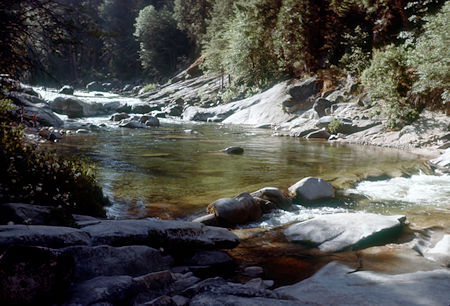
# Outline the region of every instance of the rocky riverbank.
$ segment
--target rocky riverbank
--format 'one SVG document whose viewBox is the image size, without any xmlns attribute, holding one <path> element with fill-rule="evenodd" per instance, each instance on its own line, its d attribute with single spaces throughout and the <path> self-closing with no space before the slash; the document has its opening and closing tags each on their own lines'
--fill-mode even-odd
<svg viewBox="0 0 450 306">
<path fill-rule="evenodd" d="M 207 225 L 212 224 L 230 227 L 255 221 L 272 209 L 289 209 L 290 197 L 308 202 L 318 199 L 302 193 L 300 187 L 306 185 L 308 190 L 328 198 L 334 196 L 334 188 L 327 186 L 318 191 L 301 180 L 289 189 L 289 197 L 278 189 L 268 187 L 257 191 L 215 201 L 208 208 L 210 215 L 196 222 L 150 220 L 102 220 L 84 216 L 74 216 L 78 228 L 43 225 L 52 223 L 52 213 L 47 208 L 15 203 L 2 205 L 2 222 L 0 236 L 2 285 L 1 298 L 5 303 L 86 304 L 214 305 L 228 303 L 236 305 L 271 304 L 282 305 L 339 303 L 349 305 L 381 301 L 388 304 L 441 305 L 449 300 L 449 228 L 420 228 L 408 224 L 407 216 L 386 216 L 359 213 L 337 214 L 313 218 L 308 221 L 284 225 L 276 229 L 236 229 L 232 231 Z M 396 147 L 408 150 L 423 149 L 434 154 L 445 149 L 449 143 L 449 118 L 442 114 L 424 111 L 415 123 L 394 131 L 386 129 L 384 119 L 371 113 L 364 96 L 350 79 L 330 91 L 326 91 L 320 81 L 314 78 L 303 80 L 288 80 L 252 97 L 224 105 L 215 105 L 208 97 L 221 89 L 220 79 L 215 77 L 180 78 L 176 81 L 157 90 L 140 95 L 141 102 L 128 104 L 122 101 L 94 102 L 72 97 L 70 92 L 62 93 L 51 101 L 47 101 L 25 88 L 9 93 L 9 97 L 22 108 L 17 114 L 37 134 L 49 140 L 57 140 L 67 129 L 82 133 L 101 127 L 76 125 L 69 117 L 111 115 L 111 122 L 125 128 L 154 128 L 157 118 L 168 117 L 235 124 L 243 124 L 274 129 L 274 136 L 283 136 Z M 268 266 L 255 266 L 244 257 L 259 246 L 264 257 L 290 256 L 291 270 L 308 271 L 310 278 L 285 287 L 264 276 Z M 448 150 L 432 162 L 446 172 L 450 164 Z M 317 259 L 321 262 L 312 268 L 302 263 Z M 66 115 L 69 119 L 64 122 L 53 111 Z M 266 240 L 270 232 L 278 233 L 274 240 Z"/>
</svg>

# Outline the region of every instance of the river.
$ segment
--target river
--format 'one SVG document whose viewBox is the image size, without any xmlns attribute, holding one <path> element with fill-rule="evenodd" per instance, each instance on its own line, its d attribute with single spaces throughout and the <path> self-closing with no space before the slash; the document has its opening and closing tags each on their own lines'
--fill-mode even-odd
<svg viewBox="0 0 450 306">
<path fill-rule="evenodd" d="M 237 230 L 243 242 L 241 247 L 233 252 L 233 257 L 260 265 L 263 260 L 269 272 L 267 276 L 286 283 L 309 276 L 328 259 L 293 259 L 285 253 L 296 252 L 284 243 L 280 228 L 295 221 L 307 220 L 317 215 L 341 212 L 365 211 L 388 215 L 403 213 L 414 226 L 423 227 L 439 226 L 448 231 L 450 227 L 450 176 L 435 174 L 423 157 L 405 151 L 366 146 L 346 145 L 321 141 L 309 141 L 288 137 L 274 137 L 271 130 L 213 123 L 195 123 L 172 119 L 161 119 L 161 126 L 145 129 L 132 129 L 120 128 L 107 117 L 81 118 L 71 122 L 71 126 L 90 128 L 90 134 L 72 134 L 49 146 L 65 154 L 77 154 L 88 158 L 96 164 L 98 181 L 114 205 L 107 208 L 108 218 L 137 218 L 152 217 L 190 220 L 205 213 L 206 206 L 217 199 L 224 197 L 232 197 L 242 192 L 252 192 L 264 187 L 277 187 L 284 191 L 291 185 L 306 176 L 320 177 L 330 181 L 337 189 L 337 199 L 320 202 L 312 206 L 294 203 L 292 211 L 275 211 L 265 216 L 260 221 L 244 226 Z M 241 146 L 246 151 L 241 155 L 228 155 L 218 151 L 230 146 Z M 291 275 L 291 265 L 296 265 L 305 271 L 304 275 Z M 278 255 L 267 259 L 267 252 Z M 272 253 L 282 247 L 283 253 Z"/>
</svg>

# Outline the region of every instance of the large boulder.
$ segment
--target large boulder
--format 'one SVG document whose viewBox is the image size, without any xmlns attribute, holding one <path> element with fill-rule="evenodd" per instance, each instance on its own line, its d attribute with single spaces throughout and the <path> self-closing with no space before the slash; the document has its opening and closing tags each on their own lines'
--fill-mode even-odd
<svg viewBox="0 0 450 306">
<path fill-rule="evenodd" d="M 101 245 L 105 244 L 114 246 L 135 245 L 147 245 L 151 247 L 169 249 L 183 252 L 185 248 L 192 249 L 205 249 L 232 248 L 238 245 L 239 241 L 238 237 L 226 229 L 222 228 L 205 226 L 198 222 L 171 221 L 155 219 L 146 219 L 144 220 L 106 220 L 94 225 L 84 227 L 83 230 L 87 232 L 92 238 L 93 245 Z"/>
<path fill-rule="evenodd" d="M 360 249 L 376 245 L 381 245 L 395 241 L 401 232 L 406 220 L 406 216 L 385 216 L 373 214 L 355 213 L 338 213 L 340 214 L 325 215 L 319 216 L 307 221 L 302 222 L 292 225 L 286 229 L 284 233 L 287 239 L 292 242 L 297 242 L 318 247 L 322 252 L 335 252 L 350 249 Z"/>
<path fill-rule="evenodd" d="M 310 278 L 293 285 L 277 288 L 275 292 L 295 298 L 306 305 L 327 305 L 331 304 L 338 305 L 417 305 L 430 306 L 447 305 L 450 298 L 450 270 L 444 269 L 429 271 L 422 271 L 397 275 L 385 274 L 369 271 L 355 271 L 354 269 L 338 262 L 331 262 Z"/>
<path fill-rule="evenodd" d="M 290 96 L 289 98 L 283 101 L 283 107 L 286 111 L 291 112 L 303 111 L 309 109 L 314 105 L 314 101 L 315 95 L 319 93 L 321 88 L 320 82 L 315 78 L 310 78 L 308 79 L 294 82 L 288 86 L 287 91 Z"/>
<path fill-rule="evenodd" d="M 446 149 L 443 154 L 436 158 L 432 160 L 431 161 L 431 162 L 439 167 L 446 168 L 450 170 L 450 148 L 448 149 Z"/>
<path fill-rule="evenodd" d="M 73 219 L 62 209 L 49 206 L 45 206 L 17 203 L 4 203 L 0 205 L 0 224 L 7 224 L 10 222 L 17 224 L 40 225 L 67 225 L 67 223 Z"/>
<path fill-rule="evenodd" d="M 282 191 L 277 188 L 273 187 L 266 187 L 249 194 L 253 197 L 256 198 L 260 198 L 264 200 L 266 200 L 272 203 L 275 207 L 285 209 L 289 208 L 291 205 L 291 199 L 290 199 L 284 195 Z"/>
<path fill-rule="evenodd" d="M 329 110 L 333 104 L 334 103 L 324 98 L 318 98 L 314 103 L 313 108 L 319 117 L 322 117 L 327 115 L 327 110 Z"/>
<path fill-rule="evenodd" d="M 148 127 L 144 124 L 138 121 L 128 121 L 124 120 L 119 126 L 119 127 L 128 128 L 139 129 L 143 128 L 147 128 Z"/>
<path fill-rule="evenodd" d="M 328 182 L 320 178 L 310 177 L 306 177 L 299 181 L 295 184 L 288 188 L 289 195 L 296 201 L 304 201 L 309 202 L 326 198 L 332 198 L 335 196 L 335 192 L 333 186 Z"/>
<path fill-rule="evenodd" d="M 74 276 L 77 281 L 90 279 L 99 276 L 126 275 L 133 276 L 137 276 L 170 268 L 173 264 L 173 259 L 169 256 L 163 256 L 160 251 L 146 246 L 135 246 L 114 247 L 103 245 L 94 247 L 84 246 L 76 246 L 65 248 L 61 251 L 75 259 L 75 271 Z"/>
<path fill-rule="evenodd" d="M 50 108 L 54 111 L 61 114 L 64 114 L 72 118 L 82 117 L 86 115 L 84 111 L 85 103 L 79 99 L 71 97 L 58 97 L 53 100 L 53 101 L 49 103 Z"/>
<path fill-rule="evenodd" d="M 25 106 L 23 111 L 24 117 L 29 119 L 34 118 L 42 126 L 46 126 L 59 127 L 63 126 L 64 122 L 45 104 L 37 104 L 33 106 Z"/>
<path fill-rule="evenodd" d="M 113 114 L 110 118 L 111 121 L 115 121 L 115 122 L 130 118 L 130 117 L 131 116 L 126 113 L 115 113 L 117 114 Z"/>
<path fill-rule="evenodd" d="M 229 224 L 243 224 L 260 219 L 262 215 L 262 210 L 258 203 L 250 194 L 246 193 L 242 193 L 234 198 L 224 198 L 217 200 L 209 205 L 206 210 L 210 213 L 214 213 L 217 218 Z"/>
<path fill-rule="evenodd" d="M 35 225 L 0 225 L 0 249 L 4 249 L 11 245 L 43 246 L 53 248 L 59 248 L 76 245 L 89 245 L 91 241 L 89 234 L 85 231 L 78 229 L 66 227 Z"/>
<path fill-rule="evenodd" d="M 72 258 L 49 249 L 39 247 L 19 246 L 12 246 L 0 255 L 0 302 L 4 305 L 48 305 L 60 302 L 64 295 L 65 290 L 69 287 L 72 278 L 74 263 Z"/>
</svg>

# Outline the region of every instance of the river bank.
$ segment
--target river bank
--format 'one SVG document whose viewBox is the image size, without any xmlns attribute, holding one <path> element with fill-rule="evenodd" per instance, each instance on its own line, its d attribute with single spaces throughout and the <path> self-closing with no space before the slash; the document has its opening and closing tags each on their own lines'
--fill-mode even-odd
<svg viewBox="0 0 450 306">
<path fill-rule="evenodd" d="M 381 246 L 372 246 L 362 249 L 353 249 L 340 252 L 322 252 L 317 248 L 288 242 L 283 233 L 293 221 L 283 223 L 276 226 L 265 226 L 264 222 L 271 220 L 276 220 L 278 214 L 283 217 L 289 214 L 295 214 L 296 211 L 276 212 L 260 222 L 232 230 L 240 239 L 240 245 L 228 251 L 239 267 L 234 271 L 241 271 L 232 277 L 226 276 L 227 280 L 239 281 L 241 283 L 252 281 L 243 287 L 231 284 L 218 279 L 208 279 L 197 285 L 195 289 L 189 289 L 180 295 L 187 299 L 182 303 L 189 303 L 195 305 L 195 303 L 211 303 L 211 292 L 216 293 L 215 298 L 219 300 L 232 300 L 239 304 L 246 303 L 251 304 L 257 301 L 263 304 L 276 303 L 284 304 L 307 303 L 315 303 L 314 296 L 308 298 L 303 292 L 308 290 L 307 283 L 304 283 L 305 287 L 293 289 L 280 289 L 279 293 L 272 290 L 264 291 L 267 286 L 273 289 L 270 281 L 275 279 L 276 287 L 293 284 L 302 279 L 313 276 L 309 281 L 312 285 L 324 284 L 321 290 L 324 299 L 319 303 L 324 303 L 335 299 L 336 294 L 341 297 L 345 292 L 353 295 L 354 299 L 347 297 L 343 304 L 355 304 L 370 300 L 371 295 L 375 299 L 380 297 L 380 290 L 387 292 L 380 284 L 386 281 L 392 284 L 398 283 L 403 278 L 408 278 L 412 277 L 420 280 L 417 282 L 413 281 L 405 287 L 395 287 L 397 291 L 385 297 L 392 302 L 396 301 L 401 302 L 409 301 L 413 304 L 419 304 L 437 305 L 449 297 L 443 292 L 449 292 L 445 286 L 448 281 L 448 275 L 442 267 L 448 266 L 448 252 L 445 248 L 448 242 L 446 237 L 450 234 L 448 225 L 445 221 L 445 216 L 448 210 L 446 204 L 442 202 L 442 206 L 437 205 L 436 212 L 433 216 L 437 216 L 440 212 L 442 221 L 433 222 L 433 218 L 428 218 L 424 223 L 419 215 L 415 216 L 415 209 L 408 210 L 407 220 L 412 217 L 415 223 L 419 220 L 418 224 L 403 225 L 402 235 L 393 237 L 390 236 L 388 243 L 384 242 Z M 275 152 L 286 146 L 290 142 L 277 137 L 265 137 L 266 133 L 271 134 L 268 130 L 260 128 L 274 127 L 276 135 L 288 135 L 302 137 L 307 135 L 309 140 L 293 143 L 285 150 L 280 152 L 280 159 L 275 162 L 280 163 L 282 159 L 286 159 L 286 154 L 289 154 L 289 159 L 298 154 L 298 150 L 292 149 L 294 146 L 312 149 L 309 154 L 302 153 L 302 158 L 293 160 L 304 167 L 307 163 L 311 163 L 312 167 L 305 170 L 305 176 L 310 175 L 311 169 L 324 167 L 317 175 L 324 176 L 331 170 L 322 165 L 329 164 L 338 164 L 339 158 L 335 161 L 327 157 L 325 163 L 318 163 L 310 158 L 316 154 L 323 158 L 322 150 L 328 150 L 325 156 L 338 154 L 339 150 L 333 148 L 339 148 L 339 143 L 357 132 L 346 135 L 342 134 L 338 136 L 339 141 L 330 144 L 325 144 L 324 137 L 327 127 L 323 130 L 317 123 L 323 116 L 319 118 L 309 109 L 300 114 L 295 112 L 287 117 L 287 113 L 283 109 L 283 103 L 273 103 L 277 92 L 279 97 L 284 95 L 285 101 L 292 100 L 293 96 L 285 92 L 289 89 L 293 92 L 303 91 L 306 85 L 303 81 L 294 81 L 283 84 L 257 96 L 225 106 L 204 107 L 184 105 L 180 107 L 181 101 L 175 102 L 171 100 L 172 92 L 164 103 L 153 100 L 149 95 L 147 101 L 140 104 L 153 107 L 157 106 L 161 110 L 153 110 L 147 115 L 147 108 L 144 114 L 136 114 L 131 112 L 132 106 L 119 103 L 118 107 L 122 106 L 126 113 L 132 113 L 128 120 L 139 122 L 142 116 L 160 116 L 162 127 L 152 129 L 141 126 L 137 129 L 126 129 L 127 132 L 116 133 L 114 137 L 123 136 L 110 146 L 105 149 L 117 154 L 121 151 L 111 150 L 126 139 L 138 138 L 137 142 L 131 148 L 133 157 L 140 154 L 135 145 L 155 138 L 155 144 L 162 141 L 169 141 L 181 148 L 187 146 L 197 146 L 197 152 L 200 148 L 199 144 L 206 141 L 209 145 L 206 153 L 211 156 L 219 155 L 219 159 L 212 159 L 205 169 L 201 169 L 204 176 L 206 169 L 214 176 L 219 177 L 223 176 L 223 172 L 213 175 L 219 169 L 211 169 L 211 166 L 221 161 L 220 167 L 228 168 L 232 166 L 236 168 L 241 172 L 250 172 L 253 165 L 245 169 L 245 164 L 249 164 L 250 159 L 257 159 L 255 154 L 257 147 L 250 144 L 245 147 L 244 155 L 231 158 L 222 153 L 214 152 L 216 145 L 212 145 L 219 140 L 215 134 L 212 139 L 196 134 L 195 132 L 209 136 L 210 130 L 201 128 L 195 125 L 187 129 L 182 127 L 175 127 L 168 121 L 164 121 L 161 114 L 170 117 L 170 111 L 182 109 L 183 118 L 187 121 L 191 115 L 203 121 L 220 121 L 237 125 L 247 123 L 259 126 L 259 129 L 238 131 L 233 128 L 229 130 L 225 127 L 217 125 L 222 133 L 238 135 L 242 144 L 246 144 L 249 140 L 254 139 L 255 143 L 262 142 L 263 146 L 269 146 L 271 152 Z M 420 149 L 422 142 L 426 150 L 437 153 L 441 146 L 445 145 L 445 128 L 437 133 L 438 137 L 430 138 L 424 136 L 429 134 L 434 124 L 411 130 L 405 129 L 401 136 L 397 135 L 391 139 L 393 144 L 407 150 L 413 150 L 417 144 Z M 74 136 L 66 136 L 68 140 L 72 139 L 87 140 L 87 147 L 98 148 L 107 144 L 106 139 L 95 141 L 102 146 L 89 142 L 89 138 L 93 140 L 107 131 L 111 131 L 109 121 L 105 126 L 84 120 L 63 118 L 69 128 L 63 127 L 57 128 L 57 132 L 64 131 L 74 131 L 67 134 Z M 343 114 L 348 112 L 337 113 L 338 109 L 352 108 L 353 114 L 349 117 L 352 123 L 343 126 L 346 128 L 365 129 L 361 132 L 370 130 L 366 127 L 375 124 L 372 128 L 381 126 L 374 121 L 368 121 L 357 103 L 347 102 L 343 104 L 337 102 L 333 114 Z M 370 279 L 370 286 L 362 280 L 361 285 L 365 287 L 369 286 L 371 289 L 351 293 L 350 286 L 346 286 L 333 293 L 326 293 L 328 286 L 324 282 L 330 275 L 336 276 L 336 282 L 341 282 L 340 275 L 348 282 L 360 282 L 351 278 L 353 274 L 357 279 Z M 343 155 L 344 159 L 360 159 L 366 154 L 368 162 L 374 162 L 377 155 L 386 154 L 366 146 L 367 151 L 360 155 Z M 323 206 L 317 207 L 300 206 L 298 211 L 305 211 L 305 219 L 297 219 L 294 223 L 317 217 L 318 213 L 314 214 L 314 208 L 320 210 Z M 151 153 L 146 153 L 151 155 L 143 158 L 162 158 L 157 161 L 149 161 L 150 164 L 163 164 L 165 159 L 176 153 L 170 152 L 163 156 L 161 152 Z M 127 168 L 128 165 L 135 165 L 137 173 L 143 169 L 135 160 L 133 163 L 119 163 L 116 167 L 125 167 L 125 173 L 128 177 L 133 168 Z M 300 179 L 302 174 L 297 167 L 289 176 L 289 184 L 293 184 L 296 179 Z M 410 301 L 410 292 L 413 290 L 424 297 L 423 303 L 417 300 Z M 339 207 L 335 210 L 330 209 L 329 214 L 333 216 L 337 213 L 348 212 L 347 209 L 351 209 L 351 207 Z M 118 291 L 122 301 L 129 301 L 129 295 L 120 295 L 128 291 L 128 285 Z M 390 171 L 373 171 L 374 177 L 381 177 L 381 183 L 387 180 L 382 176 Z M 234 196 L 235 189 L 228 189 L 223 187 L 222 196 Z M 356 176 L 351 186 L 362 180 L 366 181 L 371 176 Z M 326 265 L 335 260 L 349 264 L 353 269 L 335 264 Z M 166 293 L 173 302 L 175 296 L 179 295 L 180 291 L 170 291 Z M 394 171 L 387 179 L 405 175 L 405 172 Z M 411 154 L 410 159 L 404 159 L 404 165 L 413 163 L 417 156 Z M 395 208 L 391 208 L 385 212 L 381 207 L 377 213 L 391 215 Z M 114 113 L 118 109 L 107 109 L 103 114 L 108 122 L 108 113 Z M 116 302 L 115 297 L 108 299 L 103 296 L 97 301 Z M 249 271 L 256 270 L 255 274 L 245 275 L 244 270 L 250 267 Z M 368 270 L 377 271 L 382 274 L 366 271 L 347 274 L 351 271 Z M 121 130 L 116 128 L 120 123 L 111 121 L 112 129 Z M 307 122 L 311 128 L 299 127 L 301 122 Z M 241 190 L 251 192 L 263 186 L 254 183 L 254 190 Z M 177 129 L 183 132 L 181 136 L 169 131 Z M 318 133 L 323 136 L 317 140 L 310 133 Z M 173 164 L 180 169 L 180 165 L 188 163 L 177 161 Z M 201 173 L 195 168 L 195 172 L 187 173 L 192 180 L 194 173 Z M 336 172 L 336 178 L 333 182 L 338 186 L 337 179 L 342 173 Z M 209 174 L 203 182 L 199 182 L 199 186 L 212 178 Z M 206 155 L 197 153 L 200 160 L 205 160 Z M 265 113 L 258 113 L 260 106 L 265 107 Z M 395 186 L 393 181 L 388 183 L 388 190 Z M 274 175 L 273 180 L 274 182 L 280 179 L 281 175 Z M 192 154 L 187 160 L 198 162 Z M 90 111 L 94 108 L 80 107 L 84 111 Z M 249 154 L 249 159 L 238 163 L 239 159 L 243 159 Z M 386 205 L 385 200 L 375 198 L 375 202 L 379 201 Z M 368 168 L 363 166 L 360 173 L 367 172 Z M 394 162 L 385 168 L 396 168 Z M 417 173 L 419 168 L 413 168 L 411 174 Z M 146 183 L 140 188 L 132 189 L 136 192 L 144 186 L 150 186 Z M 255 287 L 258 293 L 247 291 Z M 279 143 L 279 145 L 270 147 L 271 142 Z M 142 151 L 148 150 L 152 146 L 147 147 L 143 146 Z M 381 164 L 374 164 L 374 169 L 381 167 Z M 434 271 L 427 274 L 418 270 Z M 307 102 L 314 106 L 317 100 Z M 376 134 L 367 133 L 368 139 Z M 428 172 L 431 178 L 433 171 L 424 169 Z M 391 276 L 391 274 L 405 274 L 402 276 Z M 236 179 L 233 175 L 227 177 L 231 180 Z M 118 155 L 117 161 L 120 161 L 123 155 Z M 288 167 L 280 169 L 280 174 L 288 168 Z M 112 284 L 118 285 L 117 277 Z M 367 220 L 368 225 L 373 224 L 368 218 Z M 175 281 L 184 277 L 178 275 Z M 67 107 L 66 111 L 70 111 L 73 107 Z M 411 184 L 412 180 L 408 180 L 405 184 Z M 285 105 L 292 105 L 292 102 L 286 102 Z M 161 203 L 169 202 L 162 198 Z M 166 135 L 157 134 L 166 131 Z M 356 202 L 359 207 L 363 202 Z M 439 260 L 429 259 L 434 256 Z M 254 181 L 256 176 L 248 179 Z M 347 195 L 343 195 L 345 200 L 349 197 Z M 62 145 L 70 145 L 62 141 Z M 316 273 L 320 268 L 324 268 L 320 272 Z M 439 129 L 443 126 L 438 122 Z M 265 168 L 266 176 L 269 169 Z M 428 281 L 435 278 L 436 282 Z M 430 120 L 438 117 L 431 116 Z M 365 294 L 364 299 L 359 295 Z M 174 300 L 181 300 L 177 296 Z M 95 112 L 102 108 L 97 107 Z M 370 209 L 368 204 L 365 209 Z M 77 105 L 85 105 L 77 102 Z M 74 108 L 79 112 L 80 108 Z M 182 268 L 176 268 L 173 272 Z M 377 132 L 376 136 L 382 135 Z M 320 275 L 325 276 L 322 280 Z M 414 143 L 416 139 L 420 142 Z M 240 179 L 236 181 L 243 183 Z M 345 186 L 344 190 L 350 188 Z M 417 211 L 423 209 L 418 207 Z M 137 281 L 133 279 L 132 284 Z M 355 116 L 360 116 L 357 120 Z M 257 175 L 262 175 L 260 171 Z M 253 188 L 251 184 L 248 188 Z M 394 207 L 399 202 L 395 202 Z M 418 287 L 423 288 L 418 291 Z M 151 300 L 147 296 L 147 301 Z M 397 137 L 398 143 L 394 138 Z M 173 173 L 168 172 L 169 176 Z M 159 92 L 160 96 L 164 94 Z M 294 273 L 298 275 L 293 277 Z M 256 276 L 262 279 L 254 278 Z M 324 203 L 325 207 L 329 206 Z M 296 112 L 303 112 L 298 110 Z"/>
</svg>

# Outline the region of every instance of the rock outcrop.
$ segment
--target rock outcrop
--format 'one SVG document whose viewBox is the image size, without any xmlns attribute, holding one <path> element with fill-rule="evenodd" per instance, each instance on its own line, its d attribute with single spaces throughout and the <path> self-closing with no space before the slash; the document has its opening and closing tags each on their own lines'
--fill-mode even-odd
<svg viewBox="0 0 450 306">
<path fill-rule="evenodd" d="M 328 182 L 320 178 L 306 177 L 299 181 L 288 189 L 290 195 L 295 201 L 306 202 L 310 202 L 322 199 L 331 198 L 335 197 L 335 192 L 333 186 Z"/>
</svg>

